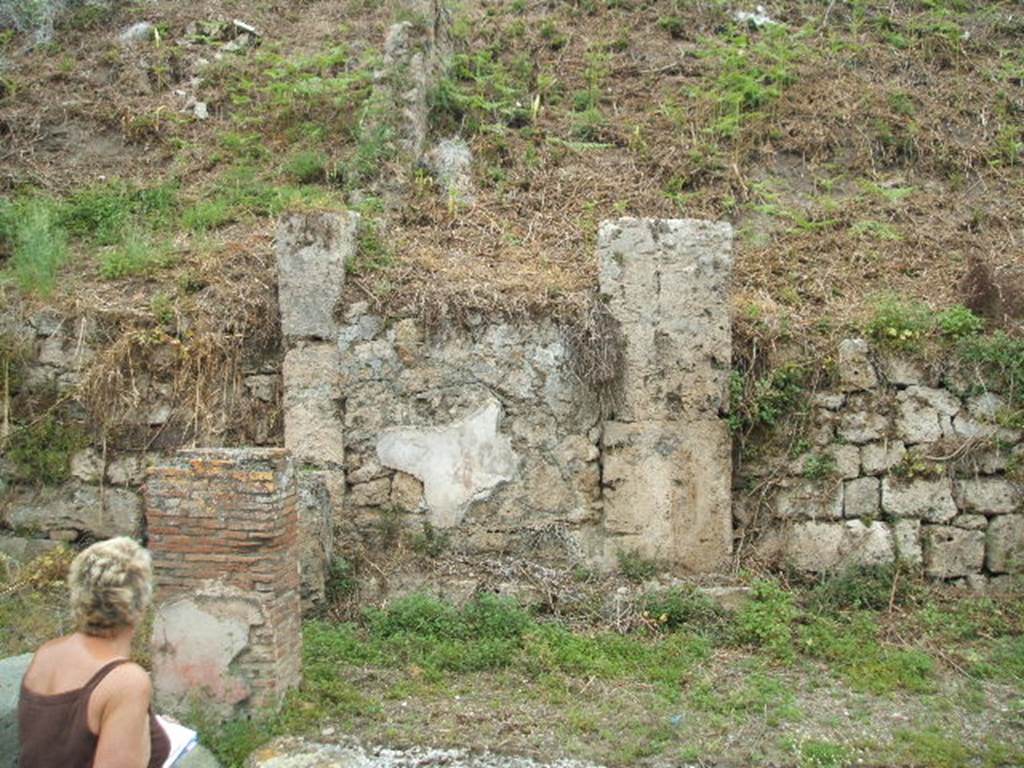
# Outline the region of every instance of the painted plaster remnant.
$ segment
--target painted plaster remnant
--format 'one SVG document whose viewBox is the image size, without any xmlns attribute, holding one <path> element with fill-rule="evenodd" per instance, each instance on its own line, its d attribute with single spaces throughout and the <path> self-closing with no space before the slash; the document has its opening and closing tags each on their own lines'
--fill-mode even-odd
<svg viewBox="0 0 1024 768">
<path fill-rule="evenodd" d="M 377 456 L 382 465 L 411 474 L 423 482 L 425 502 L 430 523 L 439 528 L 449 528 L 461 522 L 470 502 L 489 496 L 500 484 L 510 481 L 516 474 L 518 462 L 508 437 L 500 435 L 498 430 L 502 409 L 498 402 L 492 400 L 468 417 L 444 427 L 422 428 L 398 428 L 385 432 L 377 442 Z"/>
<path fill-rule="evenodd" d="M 181 598 L 158 607 L 155 614 L 153 633 L 154 661 L 154 685 L 161 706 L 170 710 L 178 710 L 186 704 L 189 695 L 203 690 L 211 700 L 230 707 L 244 702 L 251 695 L 250 687 L 245 679 L 232 674 L 232 662 L 249 647 L 250 627 L 263 623 L 260 608 L 235 589 Z"/>
</svg>

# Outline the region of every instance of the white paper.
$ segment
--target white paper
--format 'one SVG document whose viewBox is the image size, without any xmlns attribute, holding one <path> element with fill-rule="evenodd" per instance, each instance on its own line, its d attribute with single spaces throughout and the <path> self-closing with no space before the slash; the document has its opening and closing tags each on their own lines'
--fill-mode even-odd
<svg viewBox="0 0 1024 768">
<path fill-rule="evenodd" d="M 171 768 L 179 758 L 191 750 L 197 743 L 197 732 L 159 715 L 155 718 L 169 738 L 171 746 L 169 756 L 161 768 Z"/>
</svg>

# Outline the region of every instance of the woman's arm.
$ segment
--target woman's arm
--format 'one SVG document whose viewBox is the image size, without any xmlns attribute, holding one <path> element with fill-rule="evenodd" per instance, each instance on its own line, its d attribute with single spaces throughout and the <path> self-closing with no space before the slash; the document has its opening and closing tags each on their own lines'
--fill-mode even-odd
<svg viewBox="0 0 1024 768">
<path fill-rule="evenodd" d="M 103 707 L 100 723 L 98 742 L 93 768 L 147 768 L 150 757 L 149 709 L 152 691 L 151 681 L 145 670 L 134 664 L 124 664 L 109 674 L 110 693 Z"/>
</svg>

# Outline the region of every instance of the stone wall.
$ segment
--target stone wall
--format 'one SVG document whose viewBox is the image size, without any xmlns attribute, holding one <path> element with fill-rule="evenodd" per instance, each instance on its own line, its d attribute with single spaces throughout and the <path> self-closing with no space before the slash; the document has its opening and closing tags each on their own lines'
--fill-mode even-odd
<svg viewBox="0 0 1024 768">
<path fill-rule="evenodd" d="M 746 466 L 740 480 L 748 486 L 764 487 L 766 478 L 775 489 L 757 551 L 772 564 L 817 573 L 851 565 L 892 563 L 897 559 L 922 568 L 928 576 L 946 580 L 966 579 L 976 587 L 1024 571 L 1024 445 L 1021 431 L 999 425 L 1008 414 L 1006 401 L 996 393 L 982 391 L 970 382 L 929 372 L 908 358 L 872 348 L 863 339 L 847 339 L 838 349 L 839 383 L 834 389 L 817 393 L 812 400 L 806 450 L 793 460 L 777 457 Z M 753 495 L 737 494 L 736 515 L 743 524 L 754 521 Z"/>
<path fill-rule="evenodd" d="M 598 251 L 601 270 L 600 301 L 621 331 L 624 346 L 620 385 L 610 414 L 604 412 L 598 391 L 577 375 L 565 329 L 549 319 L 518 323 L 480 316 L 461 326 L 426 327 L 415 317 L 381 317 L 366 302 L 340 302 L 343 271 L 325 285 L 304 267 L 313 252 L 317 264 L 343 264 L 354 243 L 337 235 L 346 225 L 329 214 L 303 214 L 284 221 L 278 235 L 283 331 L 292 344 L 284 363 L 285 443 L 300 460 L 318 466 L 345 467 L 345 495 L 333 498 L 335 520 L 346 543 L 373 542 L 380 530 L 406 527 L 426 535 L 440 534 L 459 552 L 512 554 L 560 564 L 580 562 L 607 568 L 621 552 L 635 552 L 679 571 L 702 572 L 722 567 L 731 552 L 731 520 L 728 508 L 731 460 L 728 435 L 720 417 L 730 364 L 728 289 L 731 266 L 731 230 L 728 225 L 688 220 L 621 219 L 602 226 Z"/>
<path fill-rule="evenodd" d="M 300 682 L 301 646 L 297 496 L 293 464 L 287 452 L 280 449 L 213 449 L 184 451 L 151 470 L 146 484 L 146 509 L 156 585 L 153 636 L 153 674 L 156 699 L 162 709 L 185 712 L 194 700 L 225 715 L 237 715 L 239 708 L 274 707 L 280 703 L 286 690 Z"/>
</svg>

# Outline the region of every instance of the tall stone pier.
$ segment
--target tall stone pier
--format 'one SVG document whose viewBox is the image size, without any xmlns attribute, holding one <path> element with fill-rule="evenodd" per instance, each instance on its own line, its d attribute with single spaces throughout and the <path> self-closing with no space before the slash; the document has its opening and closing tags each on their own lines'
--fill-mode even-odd
<svg viewBox="0 0 1024 768">
<path fill-rule="evenodd" d="M 732 262 L 732 228 L 726 223 L 684 219 L 676 220 L 625 218 L 602 223 L 598 243 L 600 295 L 621 327 L 625 342 L 621 397 L 612 418 L 603 425 L 602 474 L 606 544 L 609 554 L 631 550 L 684 571 L 703 572 L 719 569 L 731 555 L 731 441 L 720 413 L 726 404 L 731 358 L 729 291 Z"/>
<path fill-rule="evenodd" d="M 281 219 L 276 235 L 279 299 L 282 332 L 287 350 L 283 363 L 285 447 L 292 453 L 298 465 L 300 544 L 302 555 L 302 595 L 305 608 L 313 607 L 324 599 L 325 581 L 333 554 L 334 515 L 341 509 L 345 486 L 343 417 L 344 404 L 339 381 L 338 323 L 334 314 L 344 286 L 346 261 L 354 256 L 359 215 L 348 212 L 306 212 L 290 214 Z"/>
<path fill-rule="evenodd" d="M 183 451 L 149 472 L 145 489 L 149 542 L 153 558 L 156 586 L 152 652 L 156 700 L 160 710 L 184 712 L 195 702 L 223 716 L 233 716 L 247 709 L 277 708 L 287 690 L 299 683 L 301 670 L 301 621 L 297 500 L 297 485 L 291 456 L 284 449 L 208 449 Z"/>
</svg>

